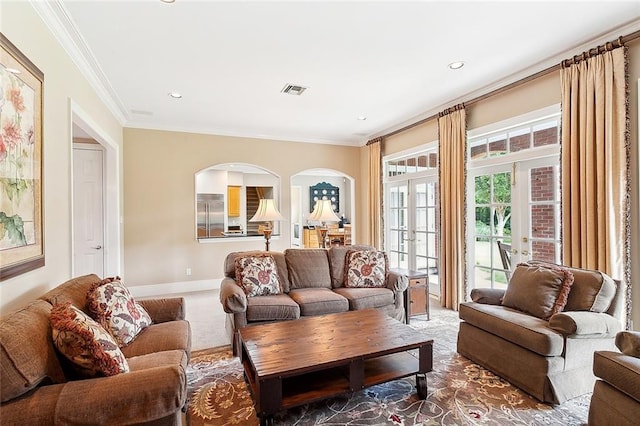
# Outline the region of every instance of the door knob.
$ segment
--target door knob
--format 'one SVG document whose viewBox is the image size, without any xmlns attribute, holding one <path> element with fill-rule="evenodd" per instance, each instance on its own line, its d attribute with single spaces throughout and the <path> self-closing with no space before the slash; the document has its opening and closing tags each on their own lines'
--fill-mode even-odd
<svg viewBox="0 0 640 426">
<path fill-rule="evenodd" d="M 529 251 L 527 250 L 523 250 L 522 253 L 522 255 L 529 255 Z"/>
<path fill-rule="evenodd" d="M 98 250 L 102 249 L 102 247 L 103 246 L 99 245 L 91 248 Z"/>
</svg>

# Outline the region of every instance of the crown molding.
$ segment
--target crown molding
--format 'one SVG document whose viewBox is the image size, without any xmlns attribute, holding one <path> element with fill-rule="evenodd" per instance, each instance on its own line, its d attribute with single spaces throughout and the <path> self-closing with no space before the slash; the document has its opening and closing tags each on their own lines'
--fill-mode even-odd
<svg viewBox="0 0 640 426">
<path fill-rule="evenodd" d="M 121 125 L 124 126 L 128 120 L 128 116 L 125 106 L 116 93 L 75 24 L 60 0 L 46 1 L 30 0 L 31 5 L 64 49 L 103 102 Z"/>
</svg>

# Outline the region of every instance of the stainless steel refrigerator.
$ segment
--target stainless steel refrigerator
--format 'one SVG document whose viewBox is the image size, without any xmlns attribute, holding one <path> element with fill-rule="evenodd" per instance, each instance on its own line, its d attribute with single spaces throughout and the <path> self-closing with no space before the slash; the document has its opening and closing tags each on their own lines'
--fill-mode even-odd
<svg viewBox="0 0 640 426">
<path fill-rule="evenodd" d="M 199 193 L 197 196 L 197 237 L 202 238 L 219 237 L 223 236 L 224 228 L 224 194 L 207 194 Z"/>
</svg>

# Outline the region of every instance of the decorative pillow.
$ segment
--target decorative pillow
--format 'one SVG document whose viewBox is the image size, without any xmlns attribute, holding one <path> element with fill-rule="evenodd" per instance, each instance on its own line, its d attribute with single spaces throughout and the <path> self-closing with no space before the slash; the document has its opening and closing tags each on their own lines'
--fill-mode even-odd
<svg viewBox="0 0 640 426">
<path fill-rule="evenodd" d="M 87 307 L 93 318 L 103 327 L 110 332 L 121 348 L 134 340 L 141 331 L 153 323 L 147 311 L 140 304 L 136 303 L 130 292 L 122 283 L 119 277 L 107 278 L 93 285 L 87 293 Z"/>
<path fill-rule="evenodd" d="M 80 374 L 86 377 L 102 376 L 109 376 L 129 372 L 129 367 L 126 359 L 117 344 L 109 333 L 95 321 L 77 308 L 68 303 L 54 305 L 51 311 L 50 318 L 52 329 L 52 336 L 55 347 L 68 359 L 72 362 Z"/>
<path fill-rule="evenodd" d="M 244 291 L 248 297 L 281 294 L 281 287 L 275 260 L 270 254 L 255 254 L 248 256 L 240 256 L 235 259 L 236 278 L 236 282 Z"/>
<path fill-rule="evenodd" d="M 574 280 L 573 274 L 568 269 L 549 264 L 536 264 L 522 263 L 517 265 L 506 289 L 502 303 L 505 306 L 516 309 L 546 320 L 554 314 L 562 311 L 567 302 L 569 292 Z"/>
<path fill-rule="evenodd" d="M 373 250 L 352 250 L 347 252 L 345 266 L 345 278 L 344 287 L 386 287 L 386 278 L 388 270 L 388 260 L 385 252 Z"/>
</svg>

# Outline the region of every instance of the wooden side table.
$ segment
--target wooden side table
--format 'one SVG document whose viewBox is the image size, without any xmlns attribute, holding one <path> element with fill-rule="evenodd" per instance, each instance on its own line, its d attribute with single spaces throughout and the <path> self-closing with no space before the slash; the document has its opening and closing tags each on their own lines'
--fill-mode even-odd
<svg viewBox="0 0 640 426">
<path fill-rule="evenodd" d="M 401 268 L 393 268 L 389 270 L 394 273 L 407 276 L 409 280 L 409 284 L 408 288 L 405 292 L 405 315 L 406 323 L 409 324 L 411 316 L 426 314 L 428 321 L 430 317 L 428 287 L 428 275 L 426 271 L 419 271 Z"/>
</svg>

